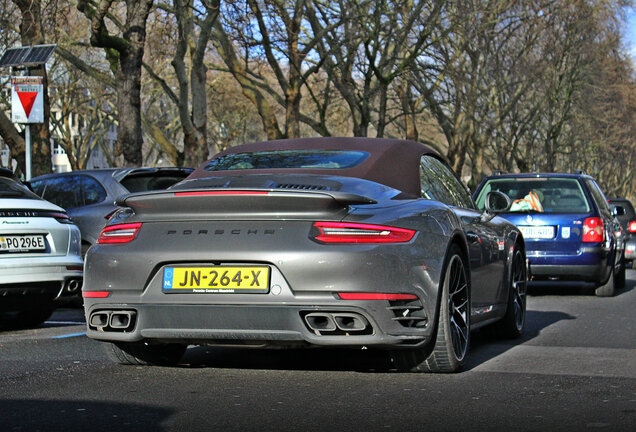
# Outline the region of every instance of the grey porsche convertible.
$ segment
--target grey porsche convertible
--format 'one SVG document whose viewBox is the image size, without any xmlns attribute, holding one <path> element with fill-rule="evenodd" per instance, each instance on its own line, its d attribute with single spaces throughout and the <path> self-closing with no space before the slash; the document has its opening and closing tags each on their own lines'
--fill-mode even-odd
<svg viewBox="0 0 636 432">
<path fill-rule="evenodd" d="M 460 370 L 467 356 L 471 331 L 487 325 L 504 337 L 519 337 L 525 322 L 527 268 L 523 237 L 515 226 L 496 215 L 510 207 L 510 199 L 502 192 L 490 192 L 483 213 L 477 210 L 467 189 L 435 150 L 417 142 L 393 139 L 357 138 L 312 138 L 271 141 L 237 146 L 218 154 L 195 170 L 188 178 L 165 191 L 128 194 L 117 199 L 121 208 L 111 219 L 86 257 L 83 292 L 88 337 L 105 342 L 110 358 L 123 364 L 177 365 L 189 345 L 356 347 L 387 349 L 397 370 L 440 372 Z"/>
</svg>

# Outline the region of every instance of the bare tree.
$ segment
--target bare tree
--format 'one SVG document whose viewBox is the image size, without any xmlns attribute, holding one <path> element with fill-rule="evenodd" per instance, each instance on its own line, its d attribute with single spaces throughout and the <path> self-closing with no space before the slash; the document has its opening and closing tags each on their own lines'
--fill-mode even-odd
<svg viewBox="0 0 636 432">
<path fill-rule="evenodd" d="M 126 164 L 130 166 L 139 166 L 142 162 L 142 147 L 143 139 L 141 121 L 141 99 L 140 95 L 142 63 L 146 37 L 146 22 L 154 0 L 126 0 L 125 17 L 123 21 L 119 20 L 112 8 L 114 0 L 101 0 L 94 2 L 87 0 L 78 0 L 77 8 L 91 21 L 91 34 L 90 41 L 93 46 L 103 48 L 115 80 L 115 85 L 117 96 L 117 110 L 119 118 L 118 136 L 115 149 L 115 153 L 122 153 Z M 107 20 L 115 24 L 114 28 L 121 29 L 121 34 L 112 35 L 107 24 Z"/>
<path fill-rule="evenodd" d="M 385 128 L 389 121 L 387 114 L 389 88 L 397 79 L 405 74 L 430 43 L 434 30 L 438 24 L 446 1 L 403 0 L 395 2 L 362 0 L 353 2 L 340 0 L 328 2 L 313 1 L 314 8 L 308 9 L 308 18 L 314 33 L 324 35 L 316 45 L 327 73 L 349 108 L 353 124 L 353 135 L 358 136 L 368 136 L 369 126 L 374 122 L 377 136 L 383 136 Z M 334 26 L 329 24 L 342 19 L 342 25 Z"/>
</svg>

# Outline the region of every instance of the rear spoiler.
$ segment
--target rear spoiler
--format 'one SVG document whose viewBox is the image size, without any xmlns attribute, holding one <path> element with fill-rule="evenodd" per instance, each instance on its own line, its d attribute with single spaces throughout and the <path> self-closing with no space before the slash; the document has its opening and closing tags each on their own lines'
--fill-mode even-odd
<svg viewBox="0 0 636 432">
<path fill-rule="evenodd" d="M 286 191 L 267 189 L 244 189 L 219 188 L 217 189 L 185 189 L 137 193 L 122 196 L 117 199 L 116 204 L 121 207 L 131 207 L 138 215 L 155 216 L 159 218 L 165 215 L 181 213 L 192 217 L 208 215 L 217 218 L 248 218 L 275 217 L 280 218 L 300 216 L 334 215 L 334 213 L 340 213 L 351 205 L 360 205 L 377 204 L 376 200 L 363 196 L 346 192 L 334 191 Z"/>
</svg>

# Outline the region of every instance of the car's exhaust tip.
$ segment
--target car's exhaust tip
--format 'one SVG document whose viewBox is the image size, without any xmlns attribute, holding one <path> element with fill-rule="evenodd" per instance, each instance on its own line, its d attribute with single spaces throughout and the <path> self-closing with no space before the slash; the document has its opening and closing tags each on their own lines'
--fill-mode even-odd
<svg viewBox="0 0 636 432">
<path fill-rule="evenodd" d="M 305 316 L 305 321 L 310 329 L 317 333 L 324 332 L 330 332 L 335 331 L 337 327 L 335 322 L 331 314 L 325 313 L 310 313 Z"/>
<path fill-rule="evenodd" d="M 66 281 L 66 283 L 64 289 L 67 294 L 73 294 L 78 292 L 81 288 L 82 284 L 82 280 L 80 279 L 70 279 Z"/>
<path fill-rule="evenodd" d="M 309 329 L 319 336 L 345 336 L 367 334 L 372 333 L 372 328 L 368 320 L 360 314 L 352 312 L 311 312 L 304 315 L 304 321 Z"/>
<path fill-rule="evenodd" d="M 336 325 L 341 331 L 348 332 L 360 332 L 365 330 L 369 324 L 367 320 L 362 315 L 351 313 L 339 313 L 333 315 Z"/>
<path fill-rule="evenodd" d="M 137 311 L 131 310 L 100 310 L 90 314 L 88 322 L 90 329 L 105 332 L 120 332 L 133 331 L 135 324 Z"/>
<path fill-rule="evenodd" d="M 102 329 L 108 326 L 110 318 L 110 313 L 106 311 L 96 312 L 91 314 L 89 320 L 89 325 L 98 329 Z"/>
</svg>

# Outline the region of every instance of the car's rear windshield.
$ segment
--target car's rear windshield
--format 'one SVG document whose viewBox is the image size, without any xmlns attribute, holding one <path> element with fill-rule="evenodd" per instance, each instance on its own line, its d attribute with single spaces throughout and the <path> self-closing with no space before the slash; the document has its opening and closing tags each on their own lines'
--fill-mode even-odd
<svg viewBox="0 0 636 432">
<path fill-rule="evenodd" d="M 351 168 L 359 164 L 367 158 L 369 154 L 363 151 L 335 150 L 282 150 L 278 151 L 265 151 L 229 154 L 211 160 L 204 169 L 208 171 L 274 169 L 342 169 Z"/>
<path fill-rule="evenodd" d="M 29 191 L 27 187 L 13 180 L 6 178 L 0 178 L 0 198 L 8 198 L 31 199 L 41 199 L 37 195 Z"/>
<path fill-rule="evenodd" d="M 558 213 L 588 213 L 590 209 L 581 185 L 576 178 L 534 177 L 532 178 L 512 178 L 492 179 L 487 182 L 481 190 L 476 200 L 476 204 L 480 210 L 484 208 L 486 194 L 491 191 L 499 191 L 508 195 L 513 202 L 510 212 L 535 212 Z"/>
<path fill-rule="evenodd" d="M 155 173 L 133 174 L 125 177 L 119 182 L 131 193 L 166 189 L 181 181 L 190 173 L 185 172 L 181 174 L 167 173 Z"/>
</svg>

